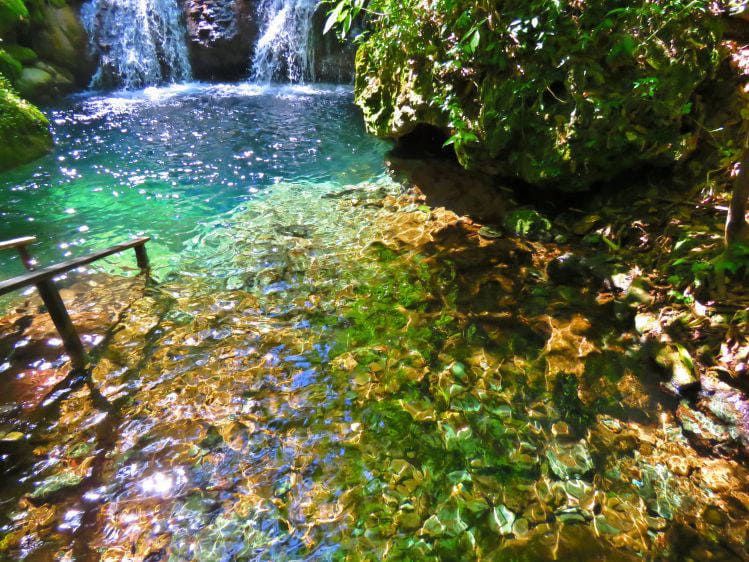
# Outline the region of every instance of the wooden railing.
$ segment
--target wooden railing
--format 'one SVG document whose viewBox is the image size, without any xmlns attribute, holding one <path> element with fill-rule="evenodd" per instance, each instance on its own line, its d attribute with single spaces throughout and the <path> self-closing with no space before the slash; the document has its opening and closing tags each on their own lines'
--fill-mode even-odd
<svg viewBox="0 0 749 562">
<path fill-rule="evenodd" d="M 24 237 L 0 242 L 0 250 L 14 249 L 18 252 L 24 266 L 30 272 L 25 274 L 0 282 L 0 296 L 32 285 L 36 287 L 61 338 L 67 353 L 70 357 L 73 368 L 77 370 L 85 369 L 87 362 L 85 350 L 54 282 L 53 278 L 117 253 L 130 249 L 134 249 L 138 266 L 142 272 L 147 272 L 150 267 L 145 245 L 151 239 L 147 237 L 139 238 L 103 250 L 40 269 L 35 269 L 35 262 L 28 250 L 28 246 L 36 241 L 36 237 Z"/>
</svg>

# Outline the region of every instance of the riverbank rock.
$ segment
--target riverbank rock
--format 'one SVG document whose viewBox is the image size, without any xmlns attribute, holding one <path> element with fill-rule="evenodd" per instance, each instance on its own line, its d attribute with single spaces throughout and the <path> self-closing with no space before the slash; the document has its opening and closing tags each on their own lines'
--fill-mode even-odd
<svg viewBox="0 0 749 562">
<path fill-rule="evenodd" d="M 251 57 L 252 48 L 256 40 L 258 31 L 256 10 L 249 0 L 186 0 L 183 5 L 187 25 L 188 45 L 193 73 L 196 78 L 210 80 L 236 80 L 247 76 Z"/>
<path fill-rule="evenodd" d="M 666 371 L 671 378 L 667 384 L 674 392 L 681 393 L 697 389 L 700 385 L 700 379 L 699 374 L 696 369 L 692 358 L 688 351 L 680 344 L 664 344 L 657 347 L 654 355 L 654 359 L 657 365 Z"/>
<path fill-rule="evenodd" d="M 40 12 L 36 23 L 30 31 L 31 46 L 41 59 L 57 68 L 60 72 L 72 75 L 72 80 L 68 91 L 72 91 L 76 87 L 84 87 L 88 85 L 96 64 L 88 50 L 88 37 L 75 8 L 69 5 L 59 7 L 45 3 L 41 5 Z"/>
<path fill-rule="evenodd" d="M 36 108 L 16 95 L 7 80 L 0 75 L 0 171 L 28 162 L 48 152 L 52 147 L 53 142 L 46 117 Z"/>
<path fill-rule="evenodd" d="M 18 91 L 23 97 L 36 103 L 52 102 L 70 92 L 75 88 L 75 80 L 72 74 L 58 67 L 40 61 L 31 66 L 23 69 L 15 84 Z"/>
</svg>

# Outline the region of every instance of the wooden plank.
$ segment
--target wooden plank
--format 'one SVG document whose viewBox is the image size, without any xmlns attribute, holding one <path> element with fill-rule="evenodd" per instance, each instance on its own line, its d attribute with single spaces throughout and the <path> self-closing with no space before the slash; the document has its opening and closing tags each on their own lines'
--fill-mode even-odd
<svg viewBox="0 0 749 562">
<path fill-rule="evenodd" d="M 119 244 L 97 252 L 44 268 L 0 282 L 0 295 L 6 294 L 12 292 L 30 285 L 36 285 L 42 281 L 49 280 L 55 277 L 96 261 L 128 249 L 140 247 L 150 240 L 150 237 L 143 237 Z"/>
<path fill-rule="evenodd" d="M 23 248 L 28 245 L 36 241 L 36 237 L 32 236 L 22 237 L 5 241 L 0 241 L 0 250 L 12 249 L 19 248 Z"/>
</svg>

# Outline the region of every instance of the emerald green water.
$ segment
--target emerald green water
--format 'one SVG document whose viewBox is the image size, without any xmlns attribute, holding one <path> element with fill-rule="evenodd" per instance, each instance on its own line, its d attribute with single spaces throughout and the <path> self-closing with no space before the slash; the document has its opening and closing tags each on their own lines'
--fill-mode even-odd
<svg viewBox="0 0 749 562">
<path fill-rule="evenodd" d="M 183 86 L 106 96 L 88 95 L 49 110 L 58 144 L 54 155 L 1 177 L 2 238 L 35 233 L 41 240 L 31 249 L 45 264 L 137 235 L 150 235 L 154 279 L 132 276 L 133 257 L 127 254 L 101 265 L 103 272 L 74 275 L 60 283 L 72 316 L 95 360 L 86 376 L 71 375 L 53 328 L 32 295 L 14 299 L 0 324 L 0 559 L 37 561 L 476 560 L 517 561 L 746 560 L 749 472 L 735 459 L 700 454 L 691 437 L 703 427 L 729 432 L 658 390 L 659 376 L 633 330 L 625 296 L 599 295 L 583 282 L 569 286 L 550 283 L 543 266 L 563 248 L 472 223 L 433 201 L 477 202 L 484 213 L 500 195 L 446 161 L 397 160 L 386 144 L 366 136 L 348 90 L 338 87 Z M 4 255 L 3 276 L 21 271 L 14 256 Z M 386 156 L 399 172 L 387 174 Z"/>
<path fill-rule="evenodd" d="M 384 172 L 383 155 L 388 146 L 365 135 L 349 88 L 323 85 L 277 87 L 187 84 L 107 95 L 85 94 L 46 111 L 52 123 L 56 146 L 50 156 L 0 176 L 0 239 L 35 234 L 39 242 L 31 248 L 41 263 L 51 263 L 136 236 L 150 235 L 154 241 L 149 245 L 157 274 L 179 267 L 181 256 L 190 251 L 190 240 L 209 230 L 222 215 L 240 205 L 262 197 L 279 182 L 303 182 L 345 186 L 374 177 Z M 0 270 L 6 277 L 24 271 L 14 254 L 0 255 Z M 130 261 L 119 257 L 111 259 L 110 272 Z"/>
</svg>

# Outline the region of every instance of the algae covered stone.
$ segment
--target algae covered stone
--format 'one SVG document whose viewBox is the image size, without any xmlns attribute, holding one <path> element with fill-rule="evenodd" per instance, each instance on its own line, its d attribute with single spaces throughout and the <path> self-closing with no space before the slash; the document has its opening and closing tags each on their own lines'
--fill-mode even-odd
<svg viewBox="0 0 749 562">
<path fill-rule="evenodd" d="M 48 152 L 52 147 L 53 142 L 49 129 L 49 124 L 45 116 L 35 107 L 28 102 L 20 98 L 12 89 L 6 79 L 0 76 L 0 170 L 7 169 L 30 161 Z"/>
<path fill-rule="evenodd" d="M 594 469 L 594 464 L 585 441 L 580 441 L 575 443 L 567 443 L 553 442 L 546 451 L 546 455 L 551 471 L 559 478 L 563 480 L 568 480 L 584 476 Z"/>
<path fill-rule="evenodd" d="M 76 487 L 83 481 L 83 477 L 72 472 L 65 471 L 58 474 L 53 475 L 42 481 L 38 487 L 29 495 L 32 499 L 44 501 L 48 499 L 57 493 L 63 490 Z"/>
</svg>

